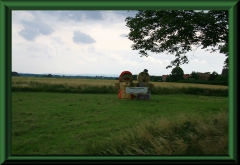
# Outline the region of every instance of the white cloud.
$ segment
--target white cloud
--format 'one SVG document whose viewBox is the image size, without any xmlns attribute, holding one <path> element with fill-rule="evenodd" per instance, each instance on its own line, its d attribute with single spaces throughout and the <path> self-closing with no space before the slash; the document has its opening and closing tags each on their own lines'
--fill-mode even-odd
<svg viewBox="0 0 240 165">
<path fill-rule="evenodd" d="M 207 62 L 205 60 L 201 60 L 200 63 L 201 64 L 205 64 L 206 66 Z"/>
<path fill-rule="evenodd" d="M 85 44 L 89 44 L 97 42 L 89 35 L 84 33 L 83 33 L 79 31 L 74 31 L 73 41 L 78 44 L 80 43 Z"/>
<path fill-rule="evenodd" d="M 140 62 L 132 61 L 127 60 L 119 62 L 124 65 L 128 66 L 128 65 L 132 67 L 133 66 L 134 67 L 142 65 L 138 63 Z"/>
<path fill-rule="evenodd" d="M 192 62 L 199 63 L 199 60 L 197 59 L 189 61 Z"/>
<path fill-rule="evenodd" d="M 63 45 L 67 43 L 63 42 L 61 36 L 54 36 L 50 38 L 52 38 L 52 40 L 51 44 L 54 45 L 58 44 L 59 45 Z"/>
<path fill-rule="evenodd" d="M 88 61 L 92 63 L 95 63 L 99 61 L 95 58 L 87 58 Z"/>
<path fill-rule="evenodd" d="M 127 36 L 127 34 L 121 34 L 120 37 L 122 37 L 126 38 Z"/>
<path fill-rule="evenodd" d="M 123 59 L 118 55 L 114 54 L 110 54 L 109 57 L 110 60 L 117 61 L 123 61 Z"/>
<path fill-rule="evenodd" d="M 170 61 L 168 60 L 164 60 L 164 63 L 170 63 Z"/>
<path fill-rule="evenodd" d="M 190 62 L 201 64 L 205 64 L 206 65 L 207 64 L 206 60 L 202 60 L 200 61 L 197 59 L 193 60 L 190 60 Z"/>
<path fill-rule="evenodd" d="M 149 63 L 152 64 L 157 64 L 161 66 L 163 65 L 162 61 L 160 60 L 154 59 L 154 58 L 150 56 L 145 58 L 144 57 L 144 61 Z"/>
<path fill-rule="evenodd" d="M 24 28 L 20 31 L 19 30 L 19 35 L 20 35 L 24 38 L 29 41 L 34 41 L 37 36 L 42 35 L 49 35 L 54 32 L 54 31 L 51 26 L 50 26 L 43 21 L 42 20 L 41 18 L 35 16 L 34 18 L 29 21 L 27 20 L 22 20 L 21 23 Z"/>
<path fill-rule="evenodd" d="M 172 69 L 165 69 L 175 57 L 172 55 L 167 55 L 163 53 L 157 54 L 152 53 L 149 57 L 141 57 L 137 50 L 132 50 L 131 45 L 134 43 L 125 36 L 129 33 L 129 29 L 126 25 L 125 19 L 129 14 L 134 15 L 134 12 L 120 11 L 32 11 L 12 11 L 12 66 L 15 71 L 22 73 L 44 73 L 87 74 L 114 74 L 118 75 L 125 70 L 129 70 L 134 74 L 138 74 L 144 69 L 148 69 L 150 75 L 158 75 L 169 74 Z M 225 56 L 218 53 L 209 53 L 199 48 L 194 52 L 188 52 L 190 63 L 182 66 L 185 73 L 193 71 L 215 71 L 220 72 L 222 68 Z"/>
</svg>

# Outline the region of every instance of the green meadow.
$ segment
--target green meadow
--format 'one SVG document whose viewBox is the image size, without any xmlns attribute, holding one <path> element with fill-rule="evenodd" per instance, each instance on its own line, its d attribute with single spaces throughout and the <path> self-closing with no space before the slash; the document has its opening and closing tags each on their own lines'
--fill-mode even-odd
<svg viewBox="0 0 240 165">
<path fill-rule="evenodd" d="M 118 81 L 108 80 L 103 81 L 91 80 L 56 79 L 12 78 L 12 155 L 228 155 L 228 98 L 226 94 L 227 88 L 213 85 L 209 87 L 190 86 L 178 87 L 178 83 L 158 88 L 166 91 L 163 94 L 152 90 L 152 95 L 150 100 L 118 100 L 117 89 L 114 89 L 114 84 Z"/>
</svg>

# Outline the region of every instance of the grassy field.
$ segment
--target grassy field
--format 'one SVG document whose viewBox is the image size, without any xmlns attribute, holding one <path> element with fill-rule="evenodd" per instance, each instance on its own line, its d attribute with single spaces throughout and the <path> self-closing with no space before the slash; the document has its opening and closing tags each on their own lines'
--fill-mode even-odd
<svg viewBox="0 0 240 165">
<path fill-rule="evenodd" d="M 228 155 L 228 97 L 221 97 L 179 94 L 159 95 L 152 95 L 150 100 L 119 100 L 116 94 L 89 94 L 67 93 L 31 92 L 12 92 L 12 155 L 57 155 L 61 154 L 68 155 L 110 155 L 114 154 L 119 155 L 124 155 L 128 154 L 139 155 L 155 154 L 160 155 L 223 155 Z M 46 81 L 46 83 L 55 83 L 71 85 L 87 84 L 89 80 L 66 79 L 32 78 L 27 79 L 19 78 L 13 78 L 13 86 L 22 81 L 26 84 L 32 81 Z M 109 81 L 90 80 L 95 85 L 105 85 L 105 82 L 112 86 L 116 81 L 107 80 Z M 161 82 L 160 85 L 167 84 Z"/>
<path fill-rule="evenodd" d="M 77 79 L 55 78 L 42 78 L 34 77 L 30 78 L 22 77 L 12 77 L 12 92 L 47 92 L 70 93 L 80 93 L 103 94 L 115 94 L 119 92 L 115 87 L 115 83 L 119 80 L 107 80 L 101 79 L 103 80 L 95 79 Z M 211 85 L 203 84 L 178 83 L 167 82 L 149 82 L 154 84 L 155 88 L 150 92 L 153 94 L 190 94 L 210 96 L 219 96 L 228 97 L 228 86 Z M 135 82 L 137 81 L 132 81 Z"/>
</svg>

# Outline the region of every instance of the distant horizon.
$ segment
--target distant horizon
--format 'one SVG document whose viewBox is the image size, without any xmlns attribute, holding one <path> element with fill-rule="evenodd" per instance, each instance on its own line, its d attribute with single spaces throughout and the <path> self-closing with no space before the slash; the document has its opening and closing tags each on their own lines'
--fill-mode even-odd
<svg viewBox="0 0 240 165">
<path fill-rule="evenodd" d="M 17 72 L 19 74 L 28 74 L 43 75 L 47 75 L 49 74 L 53 75 L 57 75 L 64 76 L 62 75 L 67 76 L 94 76 L 92 77 L 97 76 L 112 77 L 120 77 L 118 76 L 122 73 L 116 74 L 86 74 L 88 73 L 80 74 L 82 73 L 76 74 L 72 74 L 56 73 L 26 73 L 22 72 L 12 71 L 13 72 Z M 148 74 L 151 76 L 163 76 L 161 75 L 156 75 Z M 132 75 L 138 75 L 140 72 L 137 74 L 133 74 L 132 72 Z M 186 74 L 191 74 L 192 72 L 190 73 L 183 73 Z M 206 73 L 204 72 L 198 72 L 201 73 Z M 162 74 L 165 75 L 170 75 L 168 74 Z M 222 73 L 217 73 L 220 74 Z M 211 72 L 210 73 L 211 75 Z"/>
<path fill-rule="evenodd" d="M 113 77 L 120 77 L 118 76 L 122 73 L 118 74 L 85 74 L 87 73 L 83 74 L 69 74 L 55 73 L 30 73 L 16 72 L 19 74 L 28 74 L 43 75 L 49 75 L 47 74 L 56 75 L 63 75 L 67 76 L 65 75 L 70 76 L 98 76 Z M 131 74 L 134 75 L 138 75 L 139 73 L 137 74 Z M 153 75 L 156 76 L 162 76 L 160 75 Z M 15 72 L 17 71 L 13 71 L 11 72 Z"/>
<path fill-rule="evenodd" d="M 55 75 L 74 75 L 79 76 L 84 75 L 82 76 L 91 75 L 95 76 L 110 75 L 118 75 L 116 74 L 85 74 L 87 73 L 81 74 L 82 73 L 76 74 L 71 74 L 57 73 L 33 73 L 23 72 L 11 71 L 13 72 L 17 72 L 19 74 L 29 74 L 44 75 L 48 74 Z"/>
</svg>

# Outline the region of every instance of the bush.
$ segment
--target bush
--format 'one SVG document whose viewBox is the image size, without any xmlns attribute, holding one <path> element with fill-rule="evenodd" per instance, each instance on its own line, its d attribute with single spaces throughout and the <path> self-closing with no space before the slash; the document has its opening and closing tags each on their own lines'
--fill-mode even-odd
<svg viewBox="0 0 240 165">
<path fill-rule="evenodd" d="M 217 85 L 221 85 L 228 86 L 228 81 L 215 81 L 217 80 L 213 81 L 201 80 L 197 80 L 190 78 L 187 79 L 179 81 L 181 83 L 188 83 L 203 84 Z"/>
<path fill-rule="evenodd" d="M 228 75 L 219 75 L 216 79 L 215 81 L 228 81 Z"/>
</svg>

